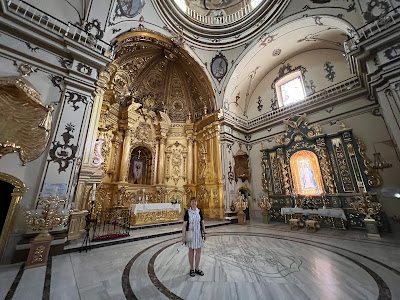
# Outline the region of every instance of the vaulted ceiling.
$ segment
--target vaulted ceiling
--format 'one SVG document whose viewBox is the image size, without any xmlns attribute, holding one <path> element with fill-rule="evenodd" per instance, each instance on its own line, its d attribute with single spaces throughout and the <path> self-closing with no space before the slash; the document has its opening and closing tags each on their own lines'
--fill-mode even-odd
<svg viewBox="0 0 400 300">
<path fill-rule="evenodd" d="M 225 97 L 232 97 L 237 94 L 250 96 L 263 78 L 278 65 L 295 56 L 308 51 L 318 49 L 332 49 L 340 51 L 344 51 L 343 42 L 348 39 L 348 33 L 352 30 L 346 27 L 344 23 L 338 23 L 338 21 L 328 17 L 314 17 L 310 18 L 305 18 L 288 24 L 269 33 L 264 35 L 252 45 L 239 61 L 232 74 L 226 89 Z"/>
<path fill-rule="evenodd" d="M 206 106 L 208 114 L 215 109 L 215 102 L 212 88 L 204 72 L 192 58 L 188 55 L 186 51 L 179 47 L 179 42 L 174 43 L 165 37 L 147 32 L 131 32 L 118 39 L 118 45 L 116 49 L 115 63 L 118 67 L 113 78 L 113 88 L 116 98 L 121 101 L 130 100 L 140 103 L 146 108 L 155 111 L 166 111 L 173 122 L 184 122 L 190 114 L 194 120 L 201 119 Z"/>
</svg>

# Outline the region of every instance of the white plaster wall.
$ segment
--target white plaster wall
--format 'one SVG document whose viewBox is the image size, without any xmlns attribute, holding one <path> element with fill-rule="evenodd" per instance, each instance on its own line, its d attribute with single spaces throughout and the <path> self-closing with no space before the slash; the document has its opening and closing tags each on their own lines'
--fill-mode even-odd
<svg viewBox="0 0 400 300">
<path fill-rule="evenodd" d="M 9 260 L 21 235 L 26 231 L 26 224 L 22 214 L 24 210 L 28 210 L 33 209 L 36 202 L 36 198 L 42 177 L 43 168 L 46 162 L 47 154 L 50 147 L 51 137 L 50 135 L 49 143 L 42 155 L 34 161 L 30 162 L 23 166 L 18 153 L 8 154 L 0 159 L 0 172 L 9 174 L 19 179 L 25 184 L 28 189 L 17 206 L 15 224 L 11 235 L 8 242 L 8 246 L 4 255 L 5 261 Z M 47 72 L 38 70 L 25 78 L 40 92 L 43 104 L 48 105 L 53 104 L 55 110 L 53 111 L 52 132 L 58 117 L 58 111 L 57 106 L 53 103 L 60 100 L 61 94 L 57 88 L 52 85 Z M 17 69 L 12 60 L 0 57 L 0 77 L 9 76 L 19 76 Z"/>
<path fill-rule="evenodd" d="M 320 3 L 315 3 L 309 0 L 304 1 L 291 1 L 289 5 L 285 11 L 282 15 L 281 19 L 290 18 L 296 18 L 300 17 L 305 14 L 312 15 L 318 15 L 325 14 L 333 16 L 339 16 L 346 21 L 350 23 L 353 27 L 357 28 L 363 25 L 364 21 L 359 12 L 365 11 L 367 1 L 363 0 L 356 0 L 352 1 L 346 0 L 332 0 L 322 4 Z M 360 10 L 360 4 L 363 7 Z"/>
<path fill-rule="evenodd" d="M 284 65 L 290 64 L 294 68 L 301 65 L 306 68 L 307 72 L 304 75 L 305 85 L 313 83 L 315 86 L 315 93 L 347 79 L 353 77 L 349 70 L 346 60 L 341 51 L 326 49 L 319 49 L 306 52 L 298 55 L 280 64 L 273 69 L 263 78 L 254 91 L 250 98 L 248 115 L 249 119 L 255 118 L 262 114 L 272 110 L 271 107 L 271 100 L 274 99 L 274 89 L 271 89 L 271 85 L 278 76 L 280 68 Z M 325 66 L 325 62 L 330 62 L 333 67 L 334 77 L 332 81 L 327 78 L 328 73 Z M 242 117 L 243 117 L 241 110 L 234 105 L 230 105 L 230 110 Z M 261 97 L 263 107 L 261 112 L 257 109 L 258 103 L 258 97 Z"/>
<path fill-rule="evenodd" d="M 72 24 L 79 23 L 81 18 L 84 19 L 83 7 L 82 7 L 84 0 L 45 0 L 47 1 L 39 0 L 26 0 L 26 2 L 37 8 L 54 17 L 66 23 L 71 22 Z"/>
</svg>

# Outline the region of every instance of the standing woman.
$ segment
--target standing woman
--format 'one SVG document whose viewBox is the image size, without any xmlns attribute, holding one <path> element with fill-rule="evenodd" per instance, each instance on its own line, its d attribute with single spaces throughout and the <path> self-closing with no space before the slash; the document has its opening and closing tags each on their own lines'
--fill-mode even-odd
<svg viewBox="0 0 400 300">
<path fill-rule="evenodd" d="M 197 206 L 197 201 L 195 197 L 190 198 L 190 208 L 185 212 L 183 225 L 182 232 L 183 236 L 182 239 L 182 243 L 187 245 L 189 248 L 189 255 L 188 253 L 190 268 L 190 276 L 193 277 L 197 274 L 203 277 L 204 272 L 199 269 L 199 265 L 201 254 L 201 249 L 203 246 L 203 238 L 205 241 L 205 227 L 204 222 L 203 215 L 201 211 Z M 191 240 L 186 241 L 186 234 L 187 230 L 191 232 Z M 194 257 L 195 259 L 195 269 L 194 266 Z"/>
</svg>

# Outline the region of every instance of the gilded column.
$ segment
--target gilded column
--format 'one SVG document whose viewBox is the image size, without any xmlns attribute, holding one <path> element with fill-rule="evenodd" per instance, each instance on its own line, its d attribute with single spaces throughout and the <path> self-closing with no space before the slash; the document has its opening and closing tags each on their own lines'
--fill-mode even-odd
<svg viewBox="0 0 400 300">
<path fill-rule="evenodd" d="M 215 164 L 215 168 L 216 168 L 215 172 L 217 175 L 217 179 L 218 183 L 223 183 L 222 169 L 222 165 L 221 146 L 220 139 L 219 135 L 220 129 L 219 125 L 216 125 L 214 129 L 214 137 L 215 143 L 214 141 L 215 149 L 215 155 L 214 157 L 216 162 Z"/>
<path fill-rule="evenodd" d="M 156 145 L 155 158 L 157 158 L 153 161 L 155 161 L 154 170 L 154 174 L 153 183 L 154 185 L 157 184 L 158 172 L 158 167 L 159 163 L 158 161 L 160 145 L 160 140 L 158 137 L 156 140 Z"/>
<path fill-rule="evenodd" d="M 187 140 L 188 149 L 187 170 L 187 183 L 192 185 L 193 181 L 193 129 L 194 125 L 195 124 L 191 123 L 191 117 L 189 113 L 189 116 L 186 122 L 185 127 L 185 132 Z"/>
<path fill-rule="evenodd" d="M 111 182 L 115 173 L 116 167 L 116 162 L 118 151 L 118 149 L 121 143 L 121 139 L 118 131 L 115 131 L 113 132 L 114 136 L 113 140 L 111 142 L 112 146 L 110 152 L 108 161 L 107 174 L 111 175 L 110 176 Z"/>
<path fill-rule="evenodd" d="M 103 99 L 105 91 L 107 90 L 111 75 L 117 70 L 117 66 L 112 63 L 108 66 L 106 71 L 102 71 L 99 75 L 94 102 L 93 104 L 92 111 L 86 140 L 85 149 L 83 156 L 82 165 L 91 165 L 92 161 L 93 149 L 94 144 L 97 138 L 97 131 L 101 113 Z"/>
<path fill-rule="evenodd" d="M 284 153 L 282 148 L 278 148 L 277 151 L 277 158 L 280 165 L 282 177 L 282 181 L 284 189 L 284 194 L 289 195 L 290 195 L 290 186 L 291 188 L 290 181 L 290 177 L 288 171 L 289 168 L 287 164 L 286 163 Z"/>
<path fill-rule="evenodd" d="M 123 182 L 127 182 L 128 180 L 127 175 L 128 177 L 128 169 L 130 165 L 129 158 L 130 158 L 130 154 L 131 148 L 130 150 L 131 144 L 131 139 L 130 130 L 126 130 L 125 133 L 125 137 L 124 137 L 122 153 L 121 164 L 120 168 L 119 181 Z"/>
<path fill-rule="evenodd" d="M 158 171 L 158 183 L 160 184 L 164 184 L 164 174 L 165 156 L 165 148 L 166 138 L 162 137 L 160 140 L 159 160 Z"/>
<path fill-rule="evenodd" d="M 215 173 L 214 165 L 215 156 L 213 138 L 213 132 L 211 127 L 207 132 L 209 146 L 209 150 L 210 156 L 209 154 L 210 164 L 210 169 L 211 175 L 209 179 L 210 180 L 214 181 L 216 176 Z"/>
<path fill-rule="evenodd" d="M 337 189 L 335 183 L 332 173 L 332 169 L 330 163 L 327 149 L 326 148 L 325 140 L 322 138 L 320 138 L 316 140 L 317 146 L 316 151 L 318 155 L 320 162 L 322 173 L 323 178 L 329 194 L 333 194 L 337 193 Z"/>
<path fill-rule="evenodd" d="M 196 139 L 192 142 L 194 143 L 194 147 L 193 164 L 194 165 L 193 172 L 194 176 L 193 179 L 195 184 L 197 184 L 198 180 L 198 152 L 197 141 Z"/>
<path fill-rule="evenodd" d="M 188 151 L 187 170 L 187 174 L 188 178 L 187 182 L 188 184 L 192 184 L 193 182 L 193 140 L 192 138 L 188 138 Z"/>
</svg>

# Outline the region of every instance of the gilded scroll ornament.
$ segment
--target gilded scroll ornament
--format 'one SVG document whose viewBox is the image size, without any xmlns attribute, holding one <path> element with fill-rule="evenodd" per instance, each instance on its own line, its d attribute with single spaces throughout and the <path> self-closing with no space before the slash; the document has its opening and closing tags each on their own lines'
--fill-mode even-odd
<svg viewBox="0 0 400 300">
<path fill-rule="evenodd" d="M 236 183 L 240 178 L 243 182 L 247 180 L 250 182 L 251 178 L 251 173 L 248 154 L 242 150 L 241 149 L 241 144 L 239 144 L 240 149 L 237 151 L 236 155 L 233 156 L 235 162 L 234 169 Z"/>
<path fill-rule="evenodd" d="M 367 175 L 368 179 L 368 185 L 372 187 L 378 187 L 382 185 L 382 179 L 377 169 L 372 168 L 371 163 L 371 162 L 365 153 L 365 144 L 358 138 L 356 138 L 357 143 L 358 147 L 358 151 L 363 159 L 364 165 L 366 169 L 364 172 Z"/>
<path fill-rule="evenodd" d="M 5 155 L 11 153 L 20 151 L 21 147 L 16 145 L 17 144 L 7 141 L 3 143 L 0 143 L 0 158 Z"/>
<path fill-rule="evenodd" d="M 272 172 L 272 176 L 274 189 L 274 193 L 277 194 L 282 194 L 282 182 L 281 180 L 282 174 L 280 170 L 280 166 L 277 159 L 276 152 L 272 152 L 274 153 L 270 153 L 270 157 Z"/>
<path fill-rule="evenodd" d="M 5 77 L 0 79 L 0 156 L 17 151 L 19 152 L 20 158 L 24 163 L 34 160 L 40 156 L 46 148 L 50 135 L 53 106 L 44 106 L 40 99 L 40 95 L 26 79 L 18 77 Z"/>
<path fill-rule="evenodd" d="M 323 177 L 325 184 L 326 187 L 328 187 L 329 194 L 333 194 L 337 193 L 337 191 L 333 177 L 328 155 L 328 152 L 325 146 L 318 146 L 316 149 L 317 154 L 320 161 L 320 165 Z"/>
<path fill-rule="evenodd" d="M 348 163 L 345 153 L 342 140 L 341 138 L 335 138 L 331 140 L 333 149 L 336 159 L 336 161 L 338 165 L 340 176 L 342 182 L 343 190 L 346 192 L 351 192 L 355 191 L 353 181 L 351 175 L 350 169 Z"/>
<path fill-rule="evenodd" d="M 289 173 L 289 167 L 286 163 L 282 148 L 278 148 L 277 151 L 277 156 L 278 162 L 280 165 L 281 170 L 282 174 L 282 177 L 284 192 L 287 195 L 291 194 L 290 193 L 291 181 L 291 177 Z"/>
</svg>

